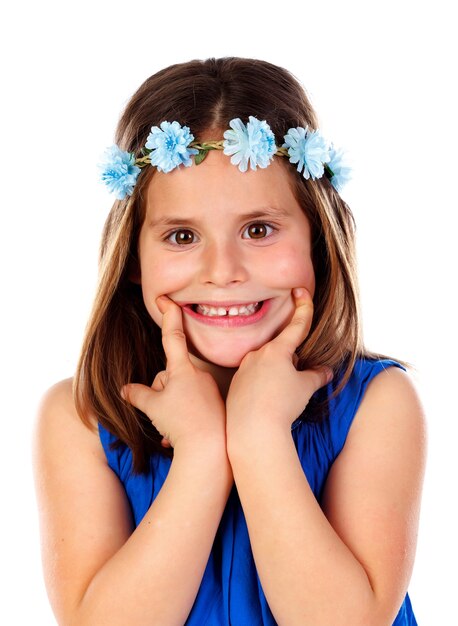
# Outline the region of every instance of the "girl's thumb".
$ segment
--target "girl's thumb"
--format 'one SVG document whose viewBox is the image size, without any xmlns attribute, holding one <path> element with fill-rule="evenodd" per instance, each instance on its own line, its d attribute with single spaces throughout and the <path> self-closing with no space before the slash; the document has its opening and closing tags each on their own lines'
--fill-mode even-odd
<svg viewBox="0 0 458 626">
<path fill-rule="evenodd" d="M 130 383 L 123 386 L 120 391 L 121 397 L 127 402 L 131 404 L 143 412 L 148 415 L 148 412 L 151 408 L 155 393 L 151 388 L 142 384 Z"/>
<path fill-rule="evenodd" d="M 308 381 L 313 390 L 312 395 L 322 387 L 326 385 L 332 380 L 333 376 L 333 372 L 331 368 L 327 367 L 320 367 L 322 368 L 304 370 L 300 372 L 303 377 Z"/>
<path fill-rule="evenodd" d="M 333 379 L 334 375 L 334 373 L 332 369 L 328 367 L 324 367 L 319 370 L 316 370 L 319 375 L 321 384 L 319 388 L 329 383 Z"/>
</svg>

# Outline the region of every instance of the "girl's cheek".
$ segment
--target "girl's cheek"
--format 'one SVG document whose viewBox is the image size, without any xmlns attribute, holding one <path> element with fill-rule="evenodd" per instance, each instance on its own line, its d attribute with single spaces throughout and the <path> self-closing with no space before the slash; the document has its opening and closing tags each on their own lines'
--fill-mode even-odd
<svg viewBox="0 0 458 626">
<path fill-rule="evenodd" d="M 173 261 L 163 262 L 155 262 L 153 266 L 154 268 L 154 282 L 156 287 L 162 290 L 163 293 L 171 293 L 184 288 L 189 285 L 189 282 L 195 274 L 190 262 L 186 260 L 184 254 L 182 259 L 177 259 Z"/>
<path fill-rule="evenodd" d="M 298 250 L 293 247 L 284 248 L 280 251 L 271 257 L 265 269 L 266 273 L 265 275 L 270 277 L 269 281 L 272 287 L 285 288 L 290 288 L 291 290 L 295 287 L 302 286 L 306 287 L 313 297 L 315 287 L 315 276 L 312 262 L 307 250 Z"/>
<path fill-rule="evenodd" d="M 154 259 L 150 259 L 146 265 L 149 267 L 154 267 L 154 272 L 149 273 L 142 268 L 142 281 L 141 281 L 144 303 L 149 314 L 158 326 L 162 327 L 162 315 L 156 304 L 156 298 L 162 295 L 167 295 L 173 299 L 173 294 L 177 293 L 189 286 L 190 277 L 189 266 L 188 268 L 182 264 L 178 265 L 169 263 L 159 263 Z"/>
</svg>

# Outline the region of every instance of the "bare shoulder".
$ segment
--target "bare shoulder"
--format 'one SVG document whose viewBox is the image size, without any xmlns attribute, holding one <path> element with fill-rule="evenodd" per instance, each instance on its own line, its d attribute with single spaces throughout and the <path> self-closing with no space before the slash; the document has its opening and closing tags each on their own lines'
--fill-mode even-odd
<svg viewBox="0 0 458 626">
<path fill-rule="evenodd" d="M 426 441 L 427 431 L 427 425 L 426 418 L 418 390 L 411 375 L 407 372 L 395 366 L 391 366 L 378 374 L 371 380 L 353 422 L 348 438 L 349 443 L 358 437 L 361 429 L 367 431 L 372 427 L 386 427 L 390 424 L 395 428 L 409 431 L 411 436 L 416 434 L 420 440 Z"/>
<path fill-rule="evenodd" d="M 89 416 L 90 427 L 84 424 L 77 412 L 74 404 L 72 387 L 74 379 L 68 378 L 58 382 L 44 392 L 38 407 L 35 422 L 35 441 L 39 440 L 42 444 L 46 443 L 50 445 L 57 443 L 60 438 L 65 438 L 69 442 L 76 437 L 79 445 L 92 450 L 102 461 L 105 457 L 98 434 L 97 421 L 94 416 Z"/>
<path fill-rule="evenodd" d="M 33 462 L 40 527 L 44 576 L 49 597 L 58 621 L 66 623 L 94 576 L 101 567 L 127 540 L 133 530 L 131 514 L 125 491 L 118 478 L 108 465 L 98 433 L 96 418 L 90 418 L 90 428 L 83 423 L 75 408 L 72 391 L 72 378 L 57 383 L 45 392 L 38 407 L 34 431 Z"/>
<path fill-rule="evenodd" d="M 331 524 L 365 569 L 377 599 L 381 618 L 391 624 L 406 594 L 414 562 L 418 529 L 423 480 L 426 462 L 427 434 L 426 419 L 418 392 L 410 374 L 393 366 L 376 375 L 369 384 L 351 426 L 343 449 L 331 467 L 323 493 L 322 508 Z"/>
</svg>

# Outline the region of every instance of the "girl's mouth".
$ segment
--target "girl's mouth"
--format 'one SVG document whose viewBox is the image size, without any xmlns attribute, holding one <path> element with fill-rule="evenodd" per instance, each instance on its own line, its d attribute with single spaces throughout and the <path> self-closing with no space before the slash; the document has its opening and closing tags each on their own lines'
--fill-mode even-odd
<svg viewBox="0 0 458 626">
<path fill-rule="evenodd" d="M 251 304 L 234 305 L 227 307 L 216 306 L 201 304 L 197 304 L 191 305 L 193 311 L 202 315 L 214 317 L 215 316 L 221 317 L 228 316 L 235 316 L 240 315 L 247 316 L 253 314 L 259 310 L 262 305 L 262 300 L 261 302 L 249 303 Z"/>
<path fill-rule="evenodd" d="M 255 323 L 262 319 L 269 309 L 271 300 L 267 300 L 244 304 L 227 306 L 218 306 L 202 304 L 192 304 L 183 306 L 183 311 L 193 318 L 202 323 L 215 326 L 231 327 L 235 327 L 247 325 Z"/>
</svg>

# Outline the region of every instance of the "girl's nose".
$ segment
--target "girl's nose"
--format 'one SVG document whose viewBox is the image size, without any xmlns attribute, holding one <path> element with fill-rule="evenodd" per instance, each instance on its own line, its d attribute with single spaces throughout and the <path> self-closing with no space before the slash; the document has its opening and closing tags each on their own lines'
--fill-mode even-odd
<svg viewBox="0 0 458 626">
<path fill-rule="evenodd" d="M 201 282 L 206 283 L 211 283 L 219 287 L 223 287 L 231 283 L 241 283 L 246 281 L 248 276 L 243 252 L 234 243 L 228 242 L 215 242 L 207 245 L 202 259 L 201 278 Z"/>
</svg>

